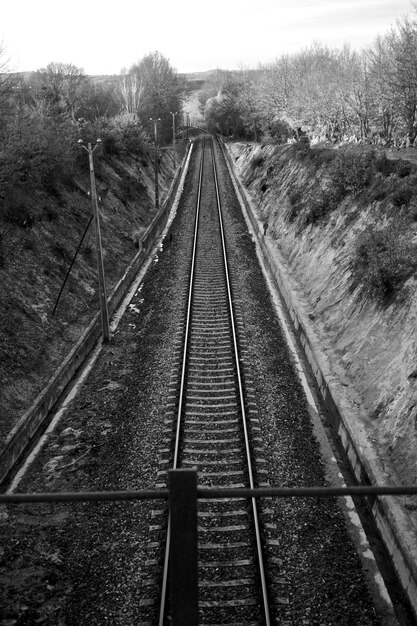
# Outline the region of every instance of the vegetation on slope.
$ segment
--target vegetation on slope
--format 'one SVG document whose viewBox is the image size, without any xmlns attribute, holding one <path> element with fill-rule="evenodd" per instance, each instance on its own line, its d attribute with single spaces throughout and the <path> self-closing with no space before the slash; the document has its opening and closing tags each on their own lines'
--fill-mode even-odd
<svg viewBox="0 0 417 626">
<path fill-rule="evenodd" d="M 400 152 L 363 146 L 339 145 L 333 148 L 286 146 L 233 143 L 229 146 L 244 183 L 248 187 L 260 219 L 268 219 L 269 249 L 278 251 L 276 258 L 305 325 L 310 330 L 314 346 L 322 348 L 323 361 L 351 428 L 370 437 L 368 443 L 393 480 L 407 484 L 414 475 L 416 464 L 416 333 L 417 229 L 415 185 L 416 171 L 414 147 Z M 326 205 L 325 210 L 315 211 L 317 206 L 323 207 L 323 194 L 336 199 Z M 397 159 L 400 154 L 410 160 Z"/>
<path fill-rule="evenodd" d="M 172 104 L 178 107 L 180 119 L 182 83 L 162 55 L 155 53 L 146 57 L 126 74 L 142 82 L 142 97 L 135 110 L 130 109 L 121 96 L 121 84 L 126 78 L 96 80 L 85 76 L 80 69 L 68 64 L 52 63 L 35 74 L 17 77 L 10 74 L 0 80 L 0 279 L 2 287 L 0 302 L 0 437 L 4 438 L 43 387 L 98 309 L 95 246 L 91 214 L 89 159 L 86 151 L 78 146 L 78 138 L 95 146 L 97 137 L 102 139 L 101 147 L 94 150 L 94 162 L 101 220 L 105 270 L 108 293 L 114 287 L 135 254 L 138 239 L 154 215 L 154 164 L 153 125 L 143 123 L 152 108 L 161 117 Z M 162 189 L 166 189 L 173 175 L 172 155 L 161 149 L 159 159 L 159 178 Z M 158 93 L 159 101 L 148 83 L 159 76 L 162 83 L 168 74 L 172 80 L 169 85 L 164 83 Z M 58 296 L 79 245 L 79 250 L 59 302 Z M 169 112 L 166 124 L 173 124 Z M 165 140 L 162 132 L 159 137 L 160 144 Z"/>
<path fill-rule="evenodd" d="M 343 211 L 344 205 L 351 221 L 363 211 L 371 210 L 374 218 L 363 231 L 358 233 L 356 246 L 351 258 L 351 289 L 358 289 L 379 303 L 390 303 L 408 278 L 414 274 L 417 268 L 417 251 L 410 225 L 417 221 L 417 167 L 408 161 L 387 158 L 385 151 L 371 146 L 353 145 L 341 145 L 336 149 L 329 147 L 311 147 L 305 142 L 298 142 L 294 145 L 277 148 L 275 165 L 269 167 L 258 188 L 262 196 L 274 182 L 274 174 L 290 162 L 296 163 L 305 170 L 305 177 L 294 177 L 287 191 L 286 219 L 290 222 L 295 222 L 300 232 L 309 226 L 322 227 L 330 220 L 337 209 Z M 262 152 L 251 162 L 254 171 L 263 164 Z"/>
</svg>

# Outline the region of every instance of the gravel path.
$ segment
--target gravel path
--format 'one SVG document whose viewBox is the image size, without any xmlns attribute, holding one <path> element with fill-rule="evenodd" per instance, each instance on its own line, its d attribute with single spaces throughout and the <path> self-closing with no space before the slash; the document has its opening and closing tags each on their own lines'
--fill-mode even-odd
<svg viewBox="0 0 417 626">
<path fill-rule="evenodd" d="M 158 460 L 176 327 L 181 308 L 184 286 L 183 271 L 187 263 L 187 247 L 191 244 L 194 166 L 184 189 L 191 192 L 181 205 L 167 241 L 155 260 L 121 322 L 111 343 L 103 348 L 95 368 L 24 481 L 18 491 L 133 489 L 153 488 L 157 480 Z M 0 509 L 2 544 L 0 582 L 6 593 L 0 620 L 2 626 L 33 624 L 64 625 L 137 624 L 141 571 L 145 560 L 151 503 L 117 503 L 11 507 Z M 243 315 L 254 382 L 271 486 L 325 485 L 325 472 L 305 401 L 264 280 L 255 258 L 255 249 L 229 183 L 226 194 L 229 258 L 239 269 L 239 281 L 233 288 Z M 289 604 L 283 604 L 283 616 L 293 625 L 326 624 L 367 625 L 380 623 L 366 589 L 364 575 L 346 527 L 344 518 L 336 500 L 272 500 L 271 505 L 280 548 L 281 578 Z"/>
</svg>

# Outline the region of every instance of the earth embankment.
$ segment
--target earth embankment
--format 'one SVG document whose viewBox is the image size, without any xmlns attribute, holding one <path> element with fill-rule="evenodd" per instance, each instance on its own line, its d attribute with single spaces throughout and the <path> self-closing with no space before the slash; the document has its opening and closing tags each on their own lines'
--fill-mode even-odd
<svg viewBox="0 0 417 626">
<path fill-rule="evenodd" d="M 3 292 L 0 301 L 0 440 L 4 441 L 20 417 L 31 405 L 71 350 L 99 309 L 98 287 L 93 223 L 88 226 L 92 213 L 88 167 L 80 167 L 73 178 L 60 181 L 49 190 L 41 189 L 30 194 L 21 193 L 9 221 L 1 224 L 1 254 L 0 277 Z M 111 293 L 135 255 L 142 235 L 155 216 L 154 197 L 154 165 L 150 150 L 142 155 L 104 158 L 95 153 L 96 182 L 99 204 L 107 294 Z M 172 155 L 165 151 L 160 155 L 159 166 L 160 199 L 161 205 L 174 175 Z"/>
<path fill-rule="evenodd" d="M 240 176 L 252 199 L 260 220 L 268 222 L 267 235 L 286 274 L 288 283 L 311 331 L 318 339 L 330 369 L 338 379 L 346 400 L 346 411 L 364 434 L 384 473 L 392 483 L 413 484 L 417 472 L 416 331 L 417 305 L 415 269 L 413 257 L 417 229 L 415 199 L 411 190 L 415 179 L 415 166 L 404 160 L 393 162 L 380 152 L 362 147 L 332 149 L 233 143 L 228 146 Z"/>
</svg>

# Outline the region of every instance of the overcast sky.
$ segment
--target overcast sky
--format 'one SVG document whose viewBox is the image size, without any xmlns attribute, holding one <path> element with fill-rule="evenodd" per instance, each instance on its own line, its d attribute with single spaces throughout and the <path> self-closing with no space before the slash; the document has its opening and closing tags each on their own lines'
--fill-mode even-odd
<svg viewBox="0 0 417 626">
<path fill-rule="evenodd" d="M 415 14 L 410 0 L 161 0 L 2 0 L 0 12 L 0 34 L 13 70 L 20 71 L 36 70 L 53 61 L 75 64 L 89 74 L 118 74 L 124 66 L 128 68 L 146 54 L 157 50 L 169 59 L 172 66 L 180 72 L 202 71 L 216 68 L 235 69 L 241 66 L 252 67 L 271 61 L 282 54 L 298 51 L 315 41 L 319 41 L 333 47 L 340 47 L 347 43 L 358 50 L 372 43 L 378 34 L 385 34 L 398 20 Z"/>
</svg>

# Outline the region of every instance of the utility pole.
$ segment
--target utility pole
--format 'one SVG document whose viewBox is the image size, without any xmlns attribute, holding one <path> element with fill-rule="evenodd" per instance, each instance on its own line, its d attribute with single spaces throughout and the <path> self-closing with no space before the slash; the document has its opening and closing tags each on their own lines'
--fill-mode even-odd
<svg viewBox="0 0 417 626">
<path fill-rule="evenodd" d="M 155 150 L 154 155 L 154 162 L 155 160 L 154 169 L 155 173 L 154 177 L 155 181 L 155 206 L 156 210 L 159 210 L 159 198 L 158 175 L 158 131 L 157 126 L 158 128 L 158 122 L 160 122 L 160 118 L 150 118 L 150 120 L 154 125 L 154 146 Z"/>
<path fill-rule="evenodd" d="M 176 145 L 175 132 L 175 116 L 176 116 L 178 112 L 170 112 L 172 116 L 173 139 L 173 158 L 174 170 L 176 167 L 176 158 L 175 149 Z"/>
<path fill-rule="evenodd" d="M 78 146 L 83 148 L 88 152 L 89 158 L 90 180 L 94 224 L 95 228 L 96 246 L 97 262 L 100 304 L 102 325 L 103 342 L 108 342 L 110 338 L 109 319 L 108 314 L 106 290 L 103 257 L 98 204 L 95 179 L 93 157 L 93 153 L 97 147 L 101 146 L 101 139 L 97 139 L 95 146 L 93 148 L 91 143 L 87 143 L 87 148 L 83 143 L 82 139 L 78 139 Z"/>
</svg>

